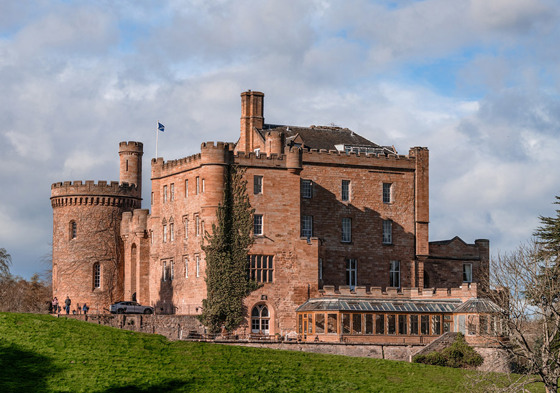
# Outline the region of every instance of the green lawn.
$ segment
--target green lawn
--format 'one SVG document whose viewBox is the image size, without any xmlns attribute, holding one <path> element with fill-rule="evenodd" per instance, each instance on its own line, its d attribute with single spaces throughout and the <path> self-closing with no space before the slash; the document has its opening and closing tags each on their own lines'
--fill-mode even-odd
<svg viewBox="0 0 560 393">
<path fill-rule="evenodd" d="M 57 318 L 47 315 L 0 313 L 0 392 L 251 392 L 351 392 L 356 391 L 379 392 L 452 392 L 465 391 L 463 383 L 467 371 L 402 362 L 285 351 L 226 346 L 208 343 L 171 342 L 161 336 L 136 333 L 64 318 Z"/>
</svg>

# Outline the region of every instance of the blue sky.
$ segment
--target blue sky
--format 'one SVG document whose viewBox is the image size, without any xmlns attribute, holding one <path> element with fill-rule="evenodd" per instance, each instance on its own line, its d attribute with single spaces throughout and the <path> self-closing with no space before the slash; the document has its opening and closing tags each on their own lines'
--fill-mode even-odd
<svg viewBox="0 0 560 393">
<path fill-rule="evenodd" d="M 149 184 L 149 161 L 155 153 L 155 130 L 157 119 L 167 126 L 159 141 L 159 155 L 171 160 L 196 153 L 204 140 L 236 141 L 239 131 L 240 93 L 248 89 L 264 91 L 266 122 L 303 126 L 335 124 L 350 128 L 376 143 L 395 146 L 404 155 L 412 145 L 430 148 L 430 240 L 442 240 L 458 235 L 469 243 L 478 238 L 490 238 L 492 253 L 509 251 L 529 238 L 538 224 L 538 215 L 554 215 L 554 196 L 560 194 L 560 101 L 558 93 L 560 84 L 560 4 L 553 0 L 458 0 L 390 1 L 266 0 L 118 1 L 39 1 L 30 2 L 8 1 L 0 2 L 0 154 L 5 165 L 0 166 L 0 245 L 13 255 L 12 272 L 26 277 L 49 268 L 42 260 L 49 254 L 52 234 L 52 213 L 49 200 L 51 183 L 68 180 L 118 180 L 118 141 L 139 140 L 145 145 L 144 184 Z M 144 186 L 145 201 L 151 188 Z"/>
</svg>

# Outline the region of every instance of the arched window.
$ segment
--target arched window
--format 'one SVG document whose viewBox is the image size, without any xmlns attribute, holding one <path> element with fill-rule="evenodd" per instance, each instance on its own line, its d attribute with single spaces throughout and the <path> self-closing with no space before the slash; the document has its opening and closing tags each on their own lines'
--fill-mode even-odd
<svg viewBox="0 0 560 393">
<path fill-rule="evenodd" d="M 77 224 L 75 221 L 71 221 L 70 224 L 70 236 L 69 236 L 71 240 L 76 238 L 77 236 Z"/>
<path fill-rule="evenodd" d="M 100 265 L 99 263 L 95 263 L 93 266 L 93 284 L 94 288 L 100 288 L 101 286 L 101 270 Z"/>
<path fill-rule="evenodd" d="M 251 316 L 251 329 L 252 333 L 256 333 L 269 334 L 269 322 L 270 318 L 268 309 L 266 305 L 257 305 L 252 309 Z"/>
</svg>

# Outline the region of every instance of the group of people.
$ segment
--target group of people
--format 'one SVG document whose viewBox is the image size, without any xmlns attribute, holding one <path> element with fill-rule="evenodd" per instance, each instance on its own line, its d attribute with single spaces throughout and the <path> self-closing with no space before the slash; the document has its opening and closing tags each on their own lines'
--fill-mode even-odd
<svg viewBox="0 0 560 393">
<path fill-rule="evenodd" d="M 85 302 L 82 306 L 78 302 L 76 305 L 76 309 L 72 310 L 72 314 L 82 314 L 86 315 L 89 309 L 89 308 Z M 54 297 L 51 304 L 52 304 L 51 310 L 53 313 L 60 314 L 62 307 L 57 298 L 58 297 Z M 68 295 L 63 304 L 65 313 L 69 316 L 72 302 Z"/>
</svg>

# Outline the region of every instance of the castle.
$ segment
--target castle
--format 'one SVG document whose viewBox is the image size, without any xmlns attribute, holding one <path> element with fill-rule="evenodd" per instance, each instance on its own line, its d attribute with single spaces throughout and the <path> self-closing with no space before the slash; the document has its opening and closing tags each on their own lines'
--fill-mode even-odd
<svg viewBox="0 0 560 393">
<path fill-rule="evenodd" d="M 152 159 L 150 209 L 141 209 L 142 142 L 120 142 L 120 182 L 68 182 L 52 184 L 53 230 L 53 295 L 63 300 L 68 294 L 75 303 L 88 302 L 92 312 L 103 313 L 113 301 L 136 299 L 141 304 L 153 305 L 159 314 L 199 314 L 206 294 L 205 257 L 201 247 L 205 231 L 211 230 L 224 190 L 224 173 L 230 164 L 244 168 L 250 202 L 254 210 L 254 243 L 248 252 L 248 275 L 263 285 L 244 300 L 247 308 L 246 324 L 238 331 L 262 335 L 298 334 L 301 339 L 320 341 L 372 341 L 427 342 L 447 331 L 461 331 L 475 336 L 497 331 L 499 322 L 493 317 L 494 305 L 480 296 L 489 270 L 489 241 L 480 239 L 469 245 L 459 238 L 435 242 L 429 242 L 429 150 L 424 147 L 412 147 L 406 156 L 398 154 L 394 147 L 378 145 L 343 127 L 298 127 L 264 123 L 264 93 L 248 91 L 241 94 L 240 137 L 236 143 L 202 143 L 200 153 L 177 160 Z"/>
</svg>

